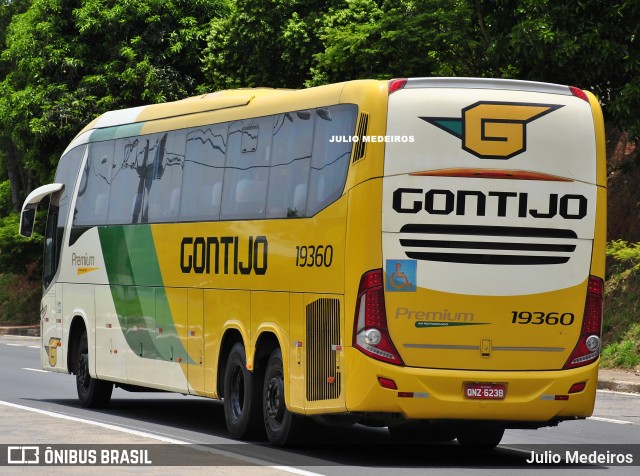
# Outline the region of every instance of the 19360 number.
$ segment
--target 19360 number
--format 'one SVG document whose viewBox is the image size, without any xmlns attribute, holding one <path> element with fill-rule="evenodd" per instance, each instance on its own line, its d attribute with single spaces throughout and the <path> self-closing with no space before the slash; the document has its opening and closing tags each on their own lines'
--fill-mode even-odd
<svg viewBox="0 0 640 476">
<path fill-rule="evenodd" d="M 308 246 L 296 246 L 296 267 L 329 267 L 332 265 L 333 257 L 333 249 L 332 245 L 317 245 L 319 246 L 310 245 Z"/>
<path fill-rule="evenodd" d="M 546 313 L 542 312 L 512 311 L 512 324 L 554 325 L 558 324 L 568 326 L 573 324 L 575 317 L 573 313 L 567 312 L 566 313 L 552 312 Z"/>
</svg>

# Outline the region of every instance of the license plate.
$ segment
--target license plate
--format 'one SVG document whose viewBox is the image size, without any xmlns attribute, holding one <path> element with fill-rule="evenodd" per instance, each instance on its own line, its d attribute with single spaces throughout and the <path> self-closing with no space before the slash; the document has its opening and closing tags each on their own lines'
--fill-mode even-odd
<svg viewBox="0 0 640 476">
<path fill-rule="evenodd" d="M 500 400 L 505 398 L 506 394 L 506 385 L 497 383 L 466 383 L 464 389 L 466 399 L 489 399 Z"/>
</svg>

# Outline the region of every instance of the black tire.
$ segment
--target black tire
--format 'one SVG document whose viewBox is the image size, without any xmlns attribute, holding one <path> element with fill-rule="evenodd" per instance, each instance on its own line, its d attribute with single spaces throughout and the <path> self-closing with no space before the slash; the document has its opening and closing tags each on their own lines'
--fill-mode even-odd
<svg viewBox="0 0 640 476">
<path fill-rule="evenodd" d="M 263 390 L 263 413 L 264 425 L 269 443 L 280 446 L 287 446 L 292 444 L 296 438 L 303 417 L 293 414 L 286 408 L 284 378 L 282 355 L 280 349 L 275 349 L 271 354 L 266 369 Z"/>
<path fill-rule="evenodd" d="M 90 376 L 89 368 L 88 341 L 86 330 L 84 330 L 77 344 L 76 351 L 76 384 L 78 397 L 81 405 L 86 408 L 105 408 L 109 403 L 113 389 L 113 383 L 96 379 Z"/>
<path fill-rule="evenodd" d="M 224 377 L 224 411 L 227 428 L 231 437 L 235 439 L 248 439 L 260 435 L 262 428 L 261 408 L 262 380 L 261 375 L 257 371 L 249 372 L 246 367 L 246 359 L 244 346 L 237 342 L 232 348 L 227 361 Z"/>
<path fill-rule="evenodd" d="M 457 438 L 459 444 L 469 449 L 484 450 L 489 450 L 495 448 L 500 442 L 504 434 L 505 428 L 471 426 L 459 430 Z"/>
</svg>

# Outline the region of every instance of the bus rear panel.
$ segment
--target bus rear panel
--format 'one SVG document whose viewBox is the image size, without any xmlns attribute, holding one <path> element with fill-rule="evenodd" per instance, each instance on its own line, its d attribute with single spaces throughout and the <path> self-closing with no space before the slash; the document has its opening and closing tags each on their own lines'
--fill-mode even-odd
<svg viewBox="0 0 640 476">
<path fill-rule="evenodd" d="M 418 79 L 392 85 L 389 101 L 382 190 L 382 267 L 365 272 L 359 285 L 349 369 L 357 376 L 346 391 L 349 410 L 396 412 L 408 419 L 441 419 L 502 421 L 507 426 L 538 426 L 591 415 L 595 398 L 602 312 L 605 194 L 602 120 L 599 107 L 592 96 L 570 87 L 513 81 L 436 79 Z"/>
</svg>

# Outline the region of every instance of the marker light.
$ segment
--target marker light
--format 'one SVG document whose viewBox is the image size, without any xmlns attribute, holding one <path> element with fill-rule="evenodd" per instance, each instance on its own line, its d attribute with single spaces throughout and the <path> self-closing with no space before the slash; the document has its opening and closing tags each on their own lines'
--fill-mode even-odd
<svg viewBox="0 0 640 476">
<path fill-rule="evenodd" d="M 378 377 L 378 381 L 380 385 L 384 388 L 393 389 L 393 390 L 397 390 L 397 386 L 394 380 L 382 377 Z"/>
<path fill-rule="evenodd" d="M 574 383 L 570 388 L 568 392 L 570 394 L 582 392 L 586 387 L 586 382 L 581 382 L 577 383 Z"/>
<path fill-rule="evenodd" d="M 587 102 L 589 101 L 587 96 L 585 92 L 583 90 L 573 86 L 569 86 L 569 88 L 573 96 L 580 98 Z"/>
<path fill-rule="evenodd" d="M 391 94 L 395 92 L 404 88 L 408 80 L 408 79 L 404 78 L 401 78 L 397 79 L 393 79 L 390 81 L 388 86 L 389 90 L 389 94 Z"/>
</svg>

